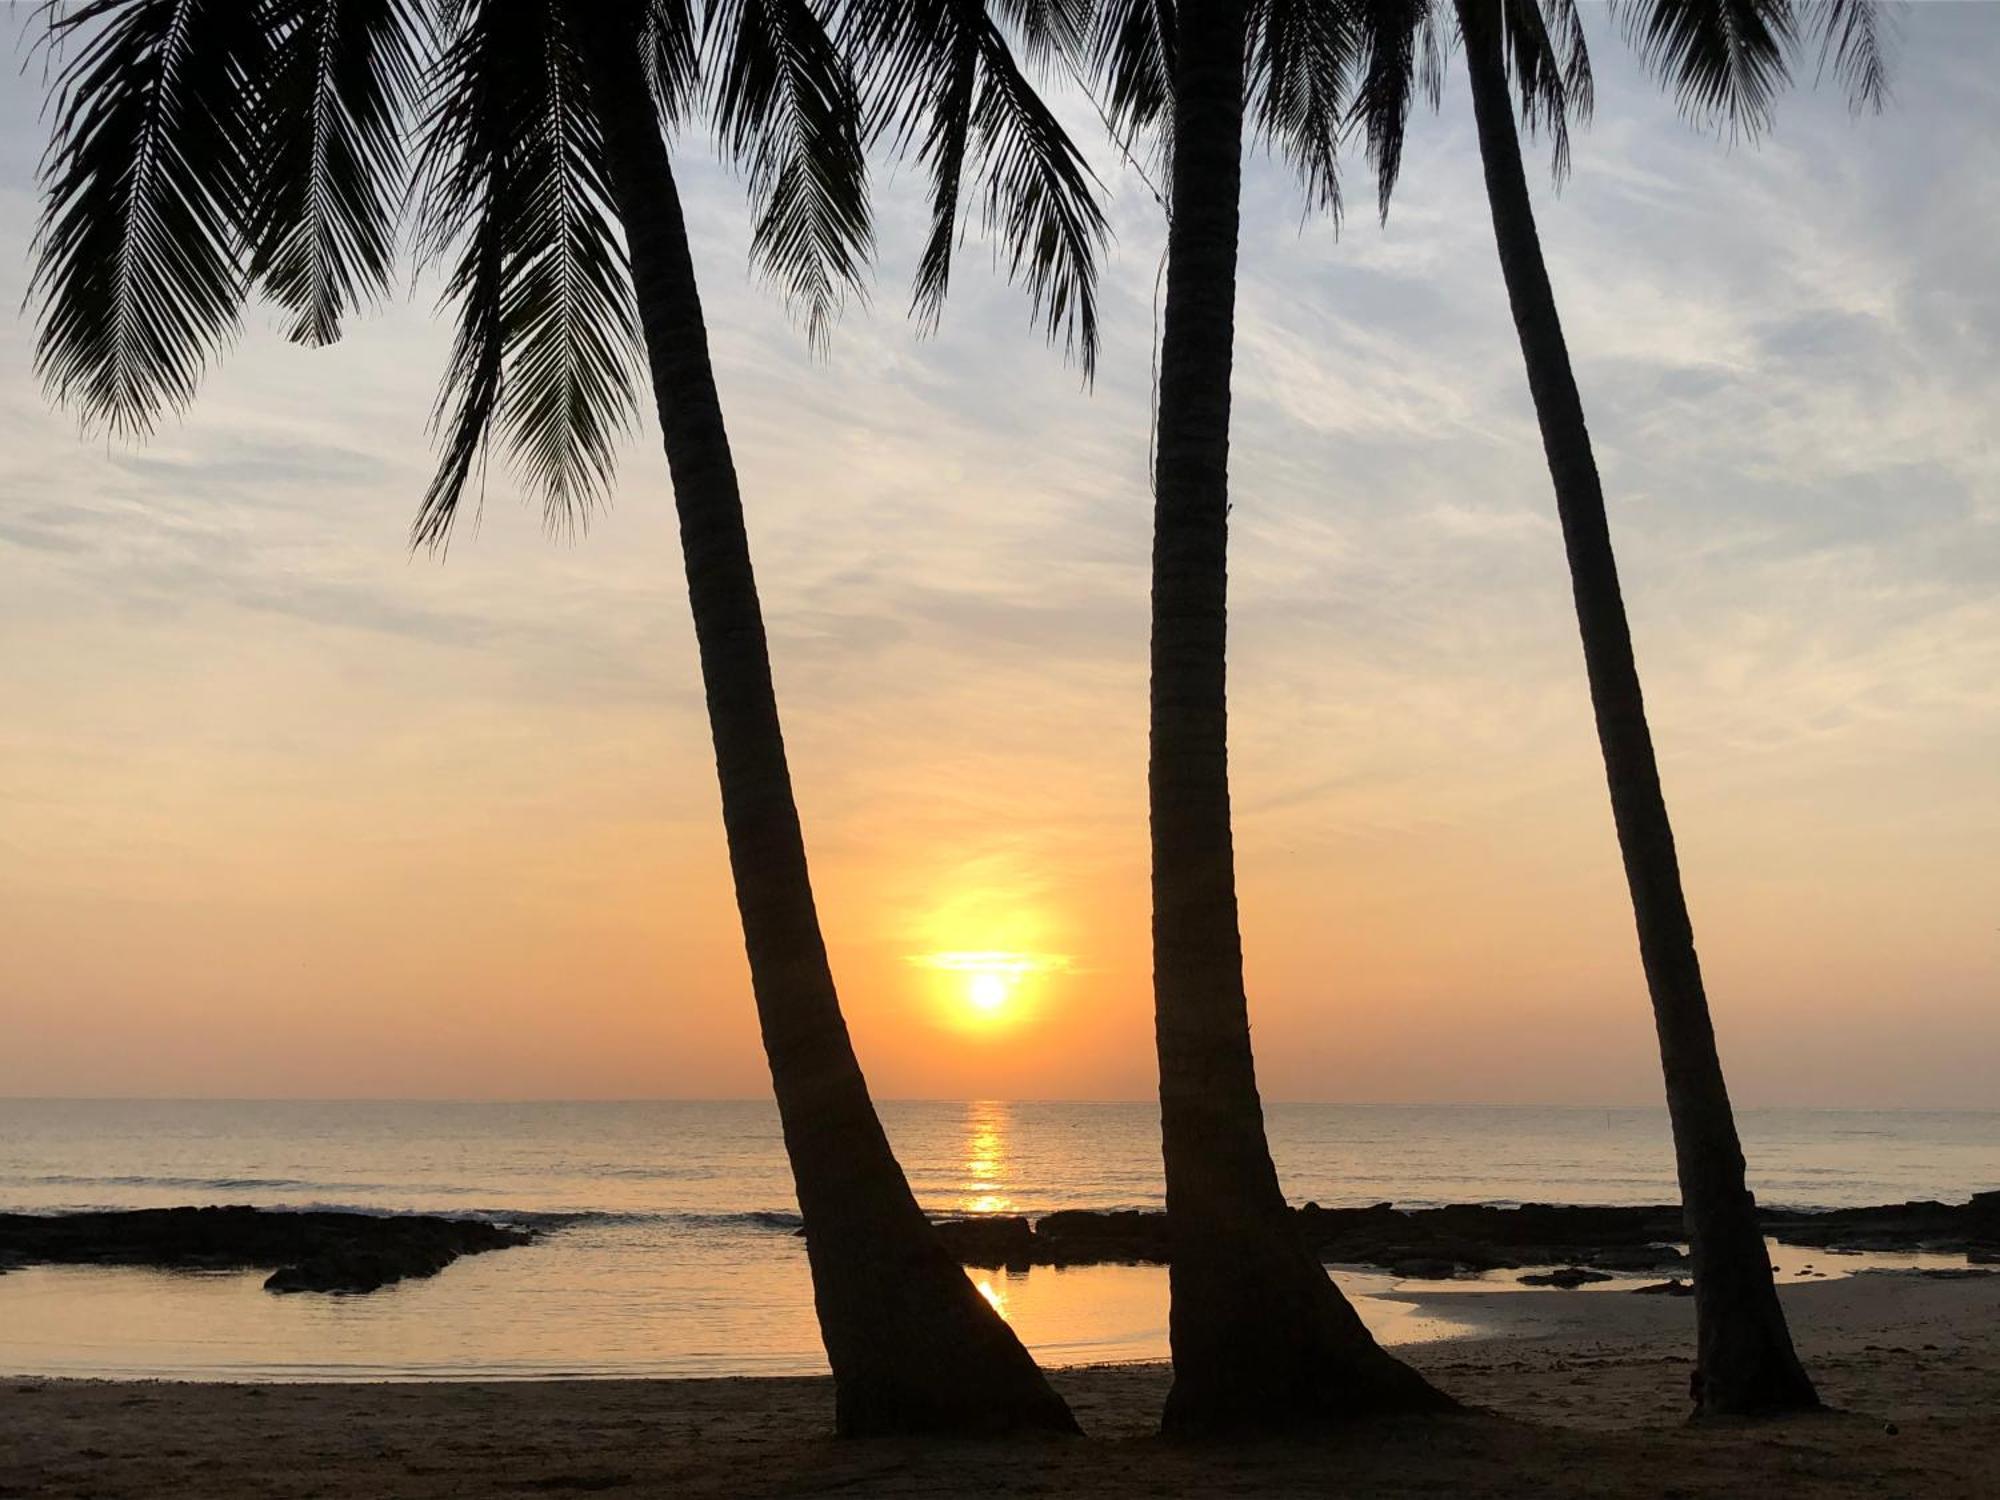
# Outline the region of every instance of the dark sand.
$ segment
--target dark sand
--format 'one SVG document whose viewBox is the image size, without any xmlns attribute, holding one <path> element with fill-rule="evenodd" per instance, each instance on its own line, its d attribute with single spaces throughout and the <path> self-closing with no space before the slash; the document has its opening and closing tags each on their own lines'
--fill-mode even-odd
<svg viewBox="0 0 2000 1500">
<path fill-rule="evenodd" d="M 831 1396 L 824 1380 L 257 1385 L 8 1380 L 0 1384 L 0 1497 L 310 1497 L 571 1495 L 734 1496 L 1149 1496 L 1515 1496 L 2000 1496 L 2000 1276 L 1955 1280 L 1876 1274 L 1785 1289 L 1796 1333 L 1834 1414 L 1774 1423 L 1688 1427 L 1683 1422 L 1692 1314 L 1688 1301 L 1607 1292 L 1449 1293 L 1423 1299 L 1425 1309 L 1480 1323 L 1479 1335 L 1405 1351 L 1441 1384 L 1482 1411 L 1450 1419 L 1363 1426 L 1316 1442 L 1206 1448 L 1165 1446 L 1149 1434 L 1168 1381 L 1159 1365 L 1061 1371 L 1057 1378 L 1092 1436 L 1072 1443 L 840 1443 L 827 1436 Z"/>
</svg>

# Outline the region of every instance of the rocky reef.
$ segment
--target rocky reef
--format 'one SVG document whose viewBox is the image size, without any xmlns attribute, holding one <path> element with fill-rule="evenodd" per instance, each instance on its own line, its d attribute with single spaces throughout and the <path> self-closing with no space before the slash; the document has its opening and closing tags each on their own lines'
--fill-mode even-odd
<svg viewBox="0 0 2000 1500">
<path fill-rule="evenodd" d="M 1386 1203 L 1364 1208 L 1325 1208 L 1309 1203 L 1294 1211 L 1300 1235 L 1328 1263 L 1377 1267 L 1408 1278 L 1440 1279 L 1466 1273 L 1548 1266 L 1598 1273 L 1686 1273 L 1685 1236 L 1679 1206 L 1599 1207 L 1528 1204 L 1512 1207 L 1463 1205 L 1403 1210 Z M 936 1227 L 963 1264 L 1008 1269 L 1117 1263 L 1165 1264 L 1169 1257 L 1166 1217 L 1160 1212 L 1066 1210 L 1040 1218 L 998 1217 L 945 1221 Z M 1924 1202 L 1812 1212 L 1767 1209 L 1762 1215 L 1766 1233 L 1780 1242 L 1831 1251 L 1929 1251 L 1965 1254 L 1975 1263 L 2000 1261 L 2000 1191 L 1977 1194 L 1965 1205 Z"/>
<path fill-rule="evenodd" d="M 531 1230 L 493 1223 L 422 1215 L 394 1215 L 331 1211 L 294 1211 L 233 1207 L 189 1207 L 48 1215 L 0 1214 L 0 1267 L 36 1264 L 134 1266 L 191 1271 L 271 1270 L 264 1289 L 274 1292 L 368 1293 L 402 1280 L 435 1275 L 460 1257 L 520 1245 L 533 1237 Z"/>
</svg>

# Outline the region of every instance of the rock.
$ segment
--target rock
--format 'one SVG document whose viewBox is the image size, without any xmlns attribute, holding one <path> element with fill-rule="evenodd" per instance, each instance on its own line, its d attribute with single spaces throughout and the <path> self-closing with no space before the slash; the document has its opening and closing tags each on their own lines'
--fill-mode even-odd
<svg viewBox="0 0 2000 1500">
<path fill-rule="evenodd" d="M 190 1270 L 271 1269 L 267 1290 L 369 1292 L 402 1279 L 434 1275 L 459 1257 L 525 1243 L 534 1236 L 526 1229 L 486 1222 L 429 1216 L 320 1211 L 295 1212 L 234 1206 L 50 1215 L 0 1214 L 0 1262 L 121 1265 Z"/>
<path fill-rule="evenodd" d="M 1033 1231 L 1028 1219 L 1018 1216 L 1001 1216 L 937 1222 L 934 1227 L 945 1244 L 961 1264 L 987 1268 L 1024 1269 L 1034 1263 Z"/>
<path fill-rule="evenodd" d="M 1532 1273 L 1523 1275 L 1518 1278 L 1521 1284 L 1533 1286 L 1547 1286 L 1565 1289 L 1572 1289 L 1587 1284 L 1608 1281 L 1613 1279 L 1610 1275 L 1578 1266 L 1566 1266 L 1544 1273 Z"/>
<path fill-rule="evenodd" d="M 400 1280 L 432 1277 L 457 1258 L 457 1252 L 440 1246 L 411 1245 L 393 1250 L 350 1248 L 338 1249 L 291 1266 L 280 1267 L 265 1280 L 264 1290 L 276 1293 L 318 1292 L 363 1295 Z"/>
<path fill-rule="evenodd" d="M 1036 1222 L 1035 1233 L 1045 1264 L 1059 1265 L 1102 1263 L 1168 1263 L 1168 1239 L 1165 1213 L 1133 1211 L 1097 1212 L 1070 1210 L 1051 1214 Z"/>
<path fill-rule="evenodd" d="M 1576 1258 L 1592 1267 L 1603 1270 L 1636 1272 L 1679 1269 L 1687 1264 L 1688 1257 L 1673 1245 L 1646 1245 L 1640 1246 L 1598 1247 Z"/>
<path fill-rule="evenodd" d="M 1310 1202 L 1295 1211 L 1294 1222 L 1304 1243 L 1326 1263 L 1382 1268 L 1403 1275 L 1419 1262 L 1429 1272 L 1448 1262 L 1456 1274 L 1528 1267 L 1569 1266 L 1617 1272 L 1686 1273 L 1685 1228 L 1679 1206 L 1459 1205 L 1403 1210 L 1387 1202 L 1356 1208 L 1329 1208 Z M 2000 1192 L 1986 1192 L 1964 1205 L 1920 1202 L 1818 1212 L 1767 1209 L 1759 1217 L 1773 1239 L 1831 1254 L 1925 1249 L 1968 1254 L 1983 1264 L 2000 1264 Z M 983 1227 L 999 1221 L 955 1221 L 976 1227 L 944 1231 L 955 1252 L 968 1264 L 1020 1267 L 1121 1263 L 1166 1264 L 1169 1253 L 1165 1216 L 1160 1212 L 1066 1210 L 1031 1224 L 1011 1219 L 1004 1230 Z"/>
<path fill-rule="evenodd" d="M 1631 1289 L 1634 1294 L 1647 1295 L 1660 1295 L 1674 1297 L 1692 1297 L 1694 1289 L 1692 1283 L 1675 1278 L 1662 1282 L 1645 1285 Z"/>
</svg>

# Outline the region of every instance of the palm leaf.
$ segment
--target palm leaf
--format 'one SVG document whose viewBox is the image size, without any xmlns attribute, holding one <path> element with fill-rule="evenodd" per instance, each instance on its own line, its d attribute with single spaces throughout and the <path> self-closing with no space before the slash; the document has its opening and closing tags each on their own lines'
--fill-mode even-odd
<svg viewBox="0 0 2000 1500">
<path fill-rule="evenodd" d="M 1059 61 L 1079 59 L 1084 55 L 1092 22 L 1094 0 L 992 0 L 992 9 L 1021 43 L 1022 54 L 1032 67 L 1045 68 Z"/>
<path fill-rule="evenodd" d="M 1573 0 L 1499 0 L 1496 8 L 1502 30 L 1502 48 L 1520 100 L 1520 115 L 1530 134 L 1546 134 L 1551 144 L 1553 174 L 1559 182 L 1567 175 L 1570 162 L 1568 127 L 1573 116 L 1587 119 L 1593 100 L 1590 71 L 1580 20 Z"/>
<path fill-rule="evenodd" d="M 977 40 L 967 31 L 954 31 L 942 56 L 926 132 L 917 157 L 931 169 L 931 223 L 914 278 L 911 312 L 926 330 L 935 329 L 941 317 L 948 290 L 953 257 L 959 241 L 959 210 L 979 81 Z"/>
<path fill-rule="evenodd" d="M 123 436 L 147 433 L 161 411 L 189 403 L 208 361 L 233 336 L 246 288 L 245 203 L 250 176 L 247 86 L 265 68 L 265 39 L 256 9 L 237 0 L 92 0 L 47 6 L 49 46 L 76 49 L 56 74 L 51 141 L 42 163 L 43 206 L 35 241 L 30 296 L 42 305 L 35 367 L 56 400 Z"/>
<path fill-rule="evenodd" d="M 1672 86 L 1680 108 L 1702 124 L 1725 121 L 1754 135 L 1768 124 L 1776 94 L 1791 80 L 1787 54 L 1797 37 L 1796 14 L 1791 0 L 1613 0 L 1614 12 L 1649 68 Z"/>
<path fill-rule="evenodd" d="M 1851 104 L 1855 109 L 1880 110 L 1889 98 L 1888 25 L 1878 0 L 1819 0 L 1808 7 L 1808 15 L 1821 37 L 1820 64 L 1822 71 L 1829 65 L 1846 86 Z"/>
<path fill-rule="evenodd" d="M 1310 203 L 1338 219 L 1341 207 L 1337 155 L 1363 50 L 1354 6 L 1317 0 L 1264 0 L 1252 10 L 1247 90 L 1256 126 L 1298 170 Z"/>
<path fill-rule="evenodd" d="M 998 237 L 1010 277 L 1024 284 L 1047 334 L 1094 375 L 1098 335 L 1096 296 L 1097 257 L 1109 233 L 1095 194 L 1097 183 L 1083 157 L 1019 66 L 1007 36 L 982 0 L 856 0 L 847 8 L 845 37 L 866 83 L 871 134 L 891 136 L 899 149 L 912 144 L 931 178 L 931 226 L 914 281 L 913 312 L 924 324 L 935 325 L 948 290 L 952 257 L 961 234 L 960 206 L 969 178 L 980 198 L 982 226 Z M 1024 51 L 1047 60 L 1082 48 L 1086 17 L 1066 1 L 996 0 L 1025 32 Z"/>
<path fill-rule="evenodd" d="M 1379 214 L 1386 220 L 1393 191 L 1399 176 L 1409 117 L 1420 92 L 1437 108 L 1442 95 L 1442 58 L 1436 0 L 1367 0 L 1355 7 L 1359 59 L 1358 80 L 1349 109 L 1349 122 L 1363 129 L 1368 157 L 1377 173 Z"/>
<path fill-rule="evenodd" d="M 848 293 L 858 290 L 873 245 L 858 95 L 845 61 L 807 0 L 717 0 L 708 16 L 705 46 L 715 127 L 727 153 L 746 170 L 758 215 L 752 241 L 752 258 L 782 287 L 815 349 L 823 350 Z"/>
<path fill-rule="evenodd" d="M 338 339 L 343 315 L 387 288 L 394 266 L 397 221 L 406 188 L 405 140 L 431 38 L 427 12 L 411 0 L 267 0 L 275 50 L 253 99 L 256 122 L 253 204 L 247 229 L 253 248 L 250 275 L 272 299 L 295 316 L 287 334 L 296 342 L 322 346 Z"/>
<path fill-rule="evenodd" d="M 1166 124 L 1171 108 L 1176 32 L 1173 0 L 1100 0 L 1089 46 L 1090 71 L 1101 87 L 1104 112 L 1116 139 L 1126 149 L 1142 134 L 1155 131 Z"/>
<path fill-rule="evenodd" d="M 497 426 L 525 481 L 542 496 L 551 525 L 576 524 L 609 489 L 618 441 L 634 412 L 634 371 L 639 349 L 629 272 L 602 163 L 602 144 L 571 27 L 590 20 L 570 8 L 580 0 L 453 0 L 448 36 L 420 146 L 419 244 L 427 259 L 455 255 L 444 298 L 458 307 L 458 327 L 436 413 L 444 453 L 413 530 L 417 542 L 436 546 L 446 540 L 468 483 Z"/>
<path fill-rule="evenodd" d="M 643 0 L 642 49 L 648 81 L 664 124 L 672 126 L 681 122 L 695 105 L 698 88 L 699 67 L 698 30 L 689 0 Z"/>
</svg>

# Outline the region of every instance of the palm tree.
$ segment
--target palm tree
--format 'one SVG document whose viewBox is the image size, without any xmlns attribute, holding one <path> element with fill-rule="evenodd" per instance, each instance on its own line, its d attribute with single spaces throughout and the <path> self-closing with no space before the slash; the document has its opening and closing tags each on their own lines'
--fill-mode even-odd
<svg viewBox="0 0 2000 1500">
<path fill-rule="evenodd" d="M 1590 72 L 1574 0 L 1454 0 L 1498 252 L 1552 477 L 1571 575 L 1589 686 L 1657 1029 L 1694 1273 L 1698 1351 L 1691 1389 L 1697 1417 L 1813 1410 L 1820 1402 L 1796 1352 L 1778 1299 L 1720 1063 L 1617 574 L 1601 484 L 1533 213 L 1510 86 L 1530 127 L 1552 135 L 1558 178 L 1567 163 L 1567 118 L 1590 109 Z M 1765 121 L 1801 19 L 1788 0 L 1632 0 L 1625 19 L 1650 63 L 1670 77 L 1685 108 L 1755 129 Z M 1441 84 L 1440 18 L 1432 0 L 1402 0 L 1365 11 L 1370 57 L 1357 103 L 1378 168 L 1385 214 L 1412 97 L 1420 87 L 1436 102 Z M 1885 79 L 1876 18 L 1869 0 L 1842 0 L 1815 13 L 1825 48 L 1858 104 L 1880 101 Z"/>
<path fill-rule="evenodd" d="M 442 543 L 496 430 L 558 524 L 583 515 L 611 483 L 617 441 L 635 409 L 634 364 L 644 352 L 671 470 L 731 858 L 756 1003 L 797 1190 L 841 1433 L 1077 1429 L 1017 1338 L 939 1244 L 890 1149 L 847 1034 L 822 940 L 776 708 L 767 645 L 685 224 L 664 131 L 705 107 L 727 152 L 746 168 L 758 212 L 753 248 L 819 340 L 870 251 L 860 99 L 838 49 L 807 0 L 573 0 L 86 0 L 49 9 L 53 45 L 76 49 L 59 70 L 33 288 L 42 305 L 38 365 L 53 394 L 94 425 L 140 435 L 163 408 L 185 406 L 253 291 L 289 312 L 298 341 L 328 342 L 346 314 L 390 283 L 410 161 L 415 160 L 420 248 L 451 261 L 446 290 L 459 324 L 439 404 L 443 457 L 414 527 L 418 542 Z M 1006 222 L 1037 291 L 1088 289 L 1092 263 L 1064 261 L 1076 242 L 1041 233 L 1078 184 L 1057 166 L 1059 204 L 1031 203 Z M 1029 159 L 1048 155 L 1046 137 L 1015 140 L 1016 117 L 989 119 L 989 137 Z"/>
<path fill-rule="evenodd" d="M 1250 1038 L 1236 895 L 1228 776 L 1225 678 L 1229 420 L 1241 167 L 1246 108 L 1254 95 L 1257 127 L 1297 165 L 1316 206 L 1338 208 L 1334 154 L 1356 34 L 1343 10 L 1312 0 L 1114 0 L 1100 15 L 1094 52 L 1113 128 L 1123 134 L 1164 124 L 1170 165 L 1166 292 L 1159 374 L 1152 601 L 1150 790 L 1156 1021 L 1171 1262 L 1173 1384 L 1162 1419 L 1166 1433 L 1191 1434 L 1309 1426 L 1370 1411 L 1443 1409 L 1453 1403 L 1380 1347 L 1297 1233 L 1268 1148 Z"/>
</svg>

